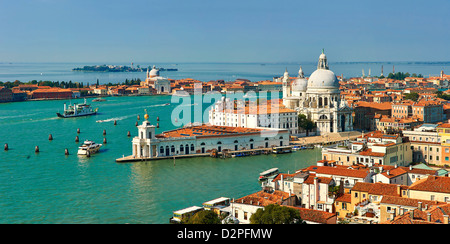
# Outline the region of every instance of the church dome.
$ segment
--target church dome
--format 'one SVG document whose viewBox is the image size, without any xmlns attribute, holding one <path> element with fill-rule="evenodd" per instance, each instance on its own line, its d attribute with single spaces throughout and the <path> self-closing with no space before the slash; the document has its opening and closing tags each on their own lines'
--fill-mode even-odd
<svg viewBox="0 0 450 244">
<path fill-rule="evenodd" d="M 298 73 L 298 77 L 293 81 L 292 86 L 292 91 L 303 92 L 305 92 L 307 89 L 308 82 L 304 76 L 304 75 L 301 65 Z"/>
<path fill-rule="evenodd" d="M 330 71 L 328 65 L 327 58 L 322 49 L 322 53 L 319 57 L 318 66 L 317 65 L 317 70 L 313 72 L 309 78 L 308 83 L 308 89 L 312 88 L 313 89 L 339 88 L 339 81 L 334 73 L 335 72 Z"/>
<path fill-rule="evenodd" d="M 292 84 L 292 91 L 300 91 L 302 92 L 307 90 L 308 81 L 304 78 L 298 78 L 294 80 Z"/>
<path fill-rule="evenodd" d="M 336 76 L 332 71 L 325 69 L 317 69 L 317 70 L 313 72 L 309 78 L 308 83 L 308 88 L 339 88 L 339 81 Z"/>
<path fill-rule="evenodd" d="M 149 74 L 150 77 L 154 77 L 159 76 L 159 69 L 155 69 L 157 68 L 154 66 L 153 67 Z"/>
</svg>

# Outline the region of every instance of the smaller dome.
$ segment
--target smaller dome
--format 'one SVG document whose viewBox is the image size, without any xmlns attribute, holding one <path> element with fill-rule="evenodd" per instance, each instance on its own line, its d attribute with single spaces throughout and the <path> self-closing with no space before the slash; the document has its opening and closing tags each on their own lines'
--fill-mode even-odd
<svg viewBox="0 0 450 244">
<path fill-rule="evenodd" d="M 307 90 L 308 81 L 304 78 L 298 78 L 294 80 L 292 84 L 292 91 L 298 91 L 302 92 Z"/>
<path fill-rule="evenodd" d="M 159 69 L 155 69 L 157 68 L 154 66 L 153 67 L 149 74 L 151 76 L 149 77 L 154 77 L 159 76 Z"/>
</svg>

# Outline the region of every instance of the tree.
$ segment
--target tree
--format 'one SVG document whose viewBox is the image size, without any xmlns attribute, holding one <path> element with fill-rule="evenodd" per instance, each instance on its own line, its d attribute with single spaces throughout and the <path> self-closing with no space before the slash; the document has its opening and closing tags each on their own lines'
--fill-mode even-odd
<svg viewBox="0 0 450 244">
<path fill-rule="evenodd" d="M 413 101 L 417 101 L 419 97 L 419 94 L 417 93 L 412 92 L 414 93 L 409 93 L 405 95 L 405 99 L 408 99 Z"/>
<path fill-rule="evenodd" d="M 253 224 L 304 224 L 304 221 L 301 219 L 299 211 L 295 209 L 275 204 L 270 204 L 263 208 L 258 209 L 250 218 L 250 223 Z"/>
<path fill-rule="evenodd" d="M 316 128 L 316 124 L 311 120 L 306 117 L 307 116 L 303 114 L 299 114 L 298 117 L 298 127 L 303 129 L 306 130 L 306 134 L 307 136 L 309 135 L 309 131 L 315 128 Z"/>
<path fill-rule="evenodd" d="M 189 224 L 221 224 L 221 222 L 219 216 L 212 210 L 205 210 L 198 212 L 190 218 L 189 219 L 186 223 Z"/>
</svg>

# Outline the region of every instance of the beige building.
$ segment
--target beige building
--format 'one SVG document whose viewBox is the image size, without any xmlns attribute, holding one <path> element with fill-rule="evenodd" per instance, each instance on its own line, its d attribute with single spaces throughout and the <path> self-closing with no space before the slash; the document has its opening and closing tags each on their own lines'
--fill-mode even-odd
<svg viewBox="0 0 450 244">
<path fill-rule="evenodd" d="M 411 185 L 408 190 L 408 197 L 411 198 L 427 200 L 445 202 L 450 202 L 450 177 L 434 176 L 428 176 L 428 177 L 420 180 Z"/>
<path fill-rule="evenodd" d="M 423 162 L 429 164 L 439 165 L 442 159 L 441 155 L 442 153 L 441 138 L 436 130 L 437 124 L 425 124 L 420 127 L 412 130 L 404 130 L 403 135 L 408 138 L 411 144 L 411 148 L 413 151 L 413 162 Z"/>
<path fill-rule="evenodd" d="M 327 147 L 322 149 L 322 160 L 335 160 L 342 165 L 351 165 L 360 163 L 369 166 L 376 164 L 385 165 L 395 165 L 404 166 L 409 165 L 412 161 L 412 152 L 410 142 L 397 135 L 392 135 L 384 134 L 379 131 L 374 131 L 358 137 L 356 141 L 352 142 L 345 146 L 339 146 Z"/>
</svg>

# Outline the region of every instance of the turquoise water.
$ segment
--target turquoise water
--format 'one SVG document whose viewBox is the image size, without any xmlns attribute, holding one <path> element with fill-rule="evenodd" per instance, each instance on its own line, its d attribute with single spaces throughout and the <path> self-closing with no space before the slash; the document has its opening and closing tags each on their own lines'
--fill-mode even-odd
<svg viewBox="0 0 450 244">
<path fill-rule="evenodd" d="M 218 159 L 208 158 L 166 160 L 125 164 L 116 163 L 114 159 L 131 154 L 131 139 L 137 132 L 135 125 L 138 114 L 143 120 L 144 108 L 148 110 L 151 123 L 156 124 L 156 116 L 160 117 L 158 133 L 176 127 L 171 124 L 171 111 L 179 104 L 163 105 L 171 102 L 171 96 L 150 96 L 146 97 L 108 97 L 106 102 L 93 102 L 92 105 L 99 108 L 99 115 L 68 119 L 57 118 L 56 113 L 63 111 L 63 103 L 78 102 L 83 100 L 34 101 L 0 104 L 0 197 L 0 223 L 167 223 L 173 211 L 195 205 L 200 206 L 204 202 L 221 196 L 233 198 L 241 197 L 261 189 L 257 181 L 260 172 L 273 167 L 278 167 L 282 172 L 293 171 L 314 164 L 320 157 L 320 150 L 310 150 L 281 155 L 265 155 L 242 158 Z M 81 142 L 87 139 L 102 143 L 104 137 L 108 140 L 99 153 L 87 158 L 77 156 L 76 151 Z M 9 151 L 2 150 L 5 143 L 9 145 Z M 39 146 L 40 152 L 34 153 L 35 146 Z M 63 151 L 68 148 L 70 155 L 66 156 Z M 53 135 L 53 141 L 48 140 L 49 133 Z M 108 120 L 108 122 L 96 123 L 97 120 Z M 74 141 L 78 134 L 80 143 Z M 131 137 L 127 137 L 127 131 L 131 131 Z M 77 134 L 78 127 L 82 133 Z M 118 125 L 112 124 L 115 119 Z M 103 129 L 107 134 L 103 137 Z"/>
</svg>

